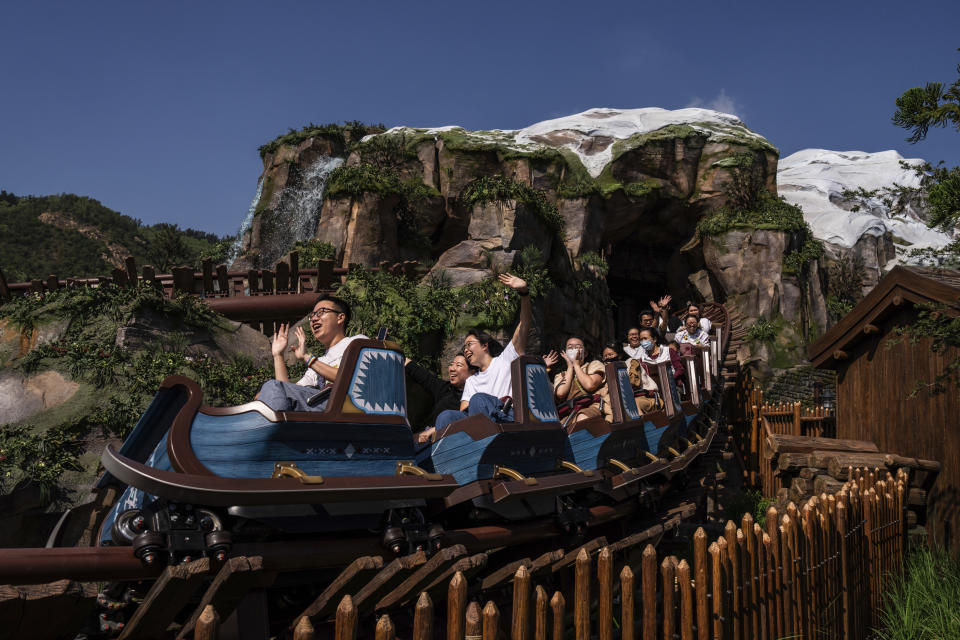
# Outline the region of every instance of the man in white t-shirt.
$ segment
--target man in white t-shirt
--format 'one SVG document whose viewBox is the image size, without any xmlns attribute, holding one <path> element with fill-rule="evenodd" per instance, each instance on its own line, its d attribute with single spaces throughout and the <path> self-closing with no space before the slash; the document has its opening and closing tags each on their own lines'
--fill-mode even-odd
<svg viewBox="0 0 960 640">
<path fill-rule="evenodd" d="M 486 415 L 497 422 L 508 422 L 513 420 L 512 408 L 504 412 L 502 399 L 512 395 L 511 363 L 524 353 L 532 317 L 527 284 L 523 279 L 509 274 L 502 274 L 498 277 L 503 284 L 517 291 L 520 296 L 520 318 L 511 340 L 504 349 L 487 333 L 475 330 L 468 332 L 463 347 L 463 351 L 470 365 L 480 369 L 466 380 L 460 404 L 460 410 L 448 410 L 440 413 L 436 420 L 436 430 L 438 434 L 450 423 L 468 416 L 477 415 Z"/>
<path fill-rule="evenodd" d="M 265 382 L 256 398 L 277 411 L 324 411 L 327 404 L 325 400 L 312 407 L 306 401 L 317 393 L 317 388 L 336 379 L 339 365 L 349 343 L 355 339 L 368 337 L 360 334 L 348 338 L 344 331 L 350 320 L 350 306 L 345 300 L 328 295 L 321 295 L 310 315 L 310 326 L 313 336 L 327 349 L 322 358 L 306 352 L 305 335 L 302 327 L 296 327 L 295 334 L 299 342 L 296 346 L 288 346 L 288 325 L 281 325 L 273 338 L 272 349 L 276 379 Z M 303 377 L 295 383 L 290 383 L 284 355 L 288 348 L 308 366 Z"/>
</svg>

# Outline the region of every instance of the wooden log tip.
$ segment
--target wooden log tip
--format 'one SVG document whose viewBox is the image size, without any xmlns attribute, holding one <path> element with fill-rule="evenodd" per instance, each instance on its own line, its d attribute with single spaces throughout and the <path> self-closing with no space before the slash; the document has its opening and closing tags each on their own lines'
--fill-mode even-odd
<svg viewBox="0 0 960 640">
<path fill-rule="evenodd" d="M 346 612 L 353 611 L 355 608 L 352 598 L 350 594 L 345 594 L 341 600 L 337 608 L 338 613 L 342 612 Z"/>
<path fill-rule="evenodd" d="M 294 632 L 296 636 L 303 637 L 302 634 L 308 633 L 310 634 L 314 633 L 314 627 L 311 622 L 308 616 L 301 616 L 299 620 L 296 625 Z"/>
<path fill-rule="evenodd" d="M 204 607 L 198 619 L 198 623 L 203 624 L 210 624 L 218 620 L 218 615 L 215 609 L 212 605 L 209 604 Z"/>
</svg>

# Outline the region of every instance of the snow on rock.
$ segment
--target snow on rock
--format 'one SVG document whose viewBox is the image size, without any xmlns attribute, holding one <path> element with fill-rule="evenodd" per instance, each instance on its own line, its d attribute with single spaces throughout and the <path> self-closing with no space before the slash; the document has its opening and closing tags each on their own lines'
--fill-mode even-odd
<svg viewBox="0 0 960 640">
<path fill-rule="evenodd" d="M 691 108 L 672 110 L 653 107 L 632 109 L 595 108 L 576 114 L 539 122 L 518 130 L 467 131 L 455 126 L 414 129 L 407 127 L 395 127 L 380 135 L 388 135 L 412 130 L 432 134 L 456 130 L 480 142 L 489 142 L 511 149 L 530 151 L 545 147 L 569 149 L 578 157 L 592 177 L 596 178 L 613 159 L 613 145 L 618 140 L 625 140 L 635 135 L 649 133 L 671 125 L 687 125 L 708 134 L 710 139 L 721 138 L 727 139 L 739 137 L 769 145 L 765 138 L 749 130 L 736 116 L 707 109 Z"/>
<path fill-rule="evenodd" d="M 846 249 L 851 248 L 865 235 L 881 236 L 890 231 L 896 238 L 898 255 L 914 248 L 943 246 L 951 240 L 949 235 L 928 228 L 925 223 L 925 214 L 917 199 L 902 202 L 902 210 L 894 211 L 896 198 L 884 200 L 884 195 L 844 197 L 844 190 L 855 191 L 861 188 L 867 191 L 896 186 L 917 187 L 920 181 L 915 172 L 902 166 L 903 157 L 893 150 L 870 153 L 858 151 L 834 151 L 819 149 L 805 149 L 779 160 L 777 176 L 778 191 L 788 202 L 800 206 L 815 235 L 819 239 Z M 923 164 L 923 159 L 908 159 L 910 165 Z"/>
<path fill-rule="evenodd" d="M 627 139 L 634 135 L 649 133 L 668 126 L 685 124 L 713 135 L 722 133 L 727 136 L 740 136 L 766 142 L 764 138 L 749 130 L 736 116 L 707 109 L 693 108 L 670 110 L 655 107 L 632 109 L 594 108 L 581 113 L 536 123 L 517 132 L 515 138 L 518 143 L 528 142 L 545 144 L 552 147 L 564 147 L 575 153 L 584 164 L 591 176 L 597 177 L 612 160 L 613 146 L 614 141 Z"/>
</svg>

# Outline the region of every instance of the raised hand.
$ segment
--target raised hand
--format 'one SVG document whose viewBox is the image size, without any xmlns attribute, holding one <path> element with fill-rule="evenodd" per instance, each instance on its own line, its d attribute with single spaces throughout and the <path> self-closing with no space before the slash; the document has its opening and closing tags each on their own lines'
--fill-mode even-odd
<svg viewBox="0 0 960 640">
<path fill-rule="evenodd" d="M 298 359 L 304 359 L 306 355 L 306 343 L 305 332 L 301 326 L 297 326 L 295 329 L 295 335 L 299 342 L 296 346 L 291 348 Z"/>
<path fill-rule="evenodd" d="M 288 346 L 288 324 L 281 324 L 278 328 L 277 332 L 274 334 L 271 346 L 271 352 L 273 356 L 280 356 L 282 357 Z"/>
<path fill-rule="evenodd" d="M 559 362 L 559 354 L 555 350 L 551 350 L 550 352 L 543 357 L 544 361 L 548 368 L 553 366 Z"/>
<path fill-rule="evenodd" d="M 499 281 L 508 287 L 519 291 L 527 288 L 527 283 L 523 279 L 508 273 L 498 275 Z"/>
<path fill-rule="evenodd" d="M 669 305 L 672 299 L 672 295 L 666 295 L 661 298 L 659 302 L 659 306 L 665 308 Z"/>
<path fill-rule="evenodd" d="M 658 313 L 660 312 L 660 308 L 656 302 L 650 299 L 649 304 L 650 308 L 655 312 L 653 313 Z"/>
</svg>

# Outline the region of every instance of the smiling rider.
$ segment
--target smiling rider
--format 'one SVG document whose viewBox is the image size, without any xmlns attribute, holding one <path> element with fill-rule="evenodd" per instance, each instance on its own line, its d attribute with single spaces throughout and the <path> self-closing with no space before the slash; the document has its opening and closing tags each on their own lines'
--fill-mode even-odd
<svg viewBox="0 0 960 640">
<path fill-rule="evenodd" d="M 350 342 L 358 338 L 368 338 L 364 335 L 346 336 L 345 330 L 350 320 L 350 308 L 347 302 L 339 298 L 326 294 L 319 297 L 310 316 L 310 327 L 313 335 L 326 349 L 325 354 L 319 357 L 306 351 L 305 334 L 301 326 L 294 329 L 299 344 L 288 347 L 288 325 L 282 324 L 273 337 L 272 349 L 275 373 L 275 379 L 263 384 L 256 398 L 277 411 L 325 411 L 327 403 L 326 399 L 315 406 L 309 406 L 306 401 L 317 393 L 317 388 L 336 379 L 340 362 Z M 303 377 L 295 383 L 290 383 L 284 355 L 288 349 L 307 364 L 307 369 Z"/>
<path fill-rule="evenodd" d="M 474 330 L 468 332 L 463 345 L 463 351 L 469 365 L 477 367 L 478 371 L 466 379 L 460 402 L 460 410 L 447 410 L 439 414 L 435 424 L 437 433 L 442 435 L 443 429 L 452 422 L 473 415 L 486 415 L 496 422 L 508 422 L 513 420 L 513 409 L 503 411 L 503 399 L 512 395 L 511 363 L 525 352 L 532 317 L 527 284 L 523 279 L 509 274 L 500 274 L 499 281 L 520 294 L 520 313 L 519 321 L 512 338 L 505 348 L 501 348 L 498 342 L 485 332 Z"/>
</svg>

